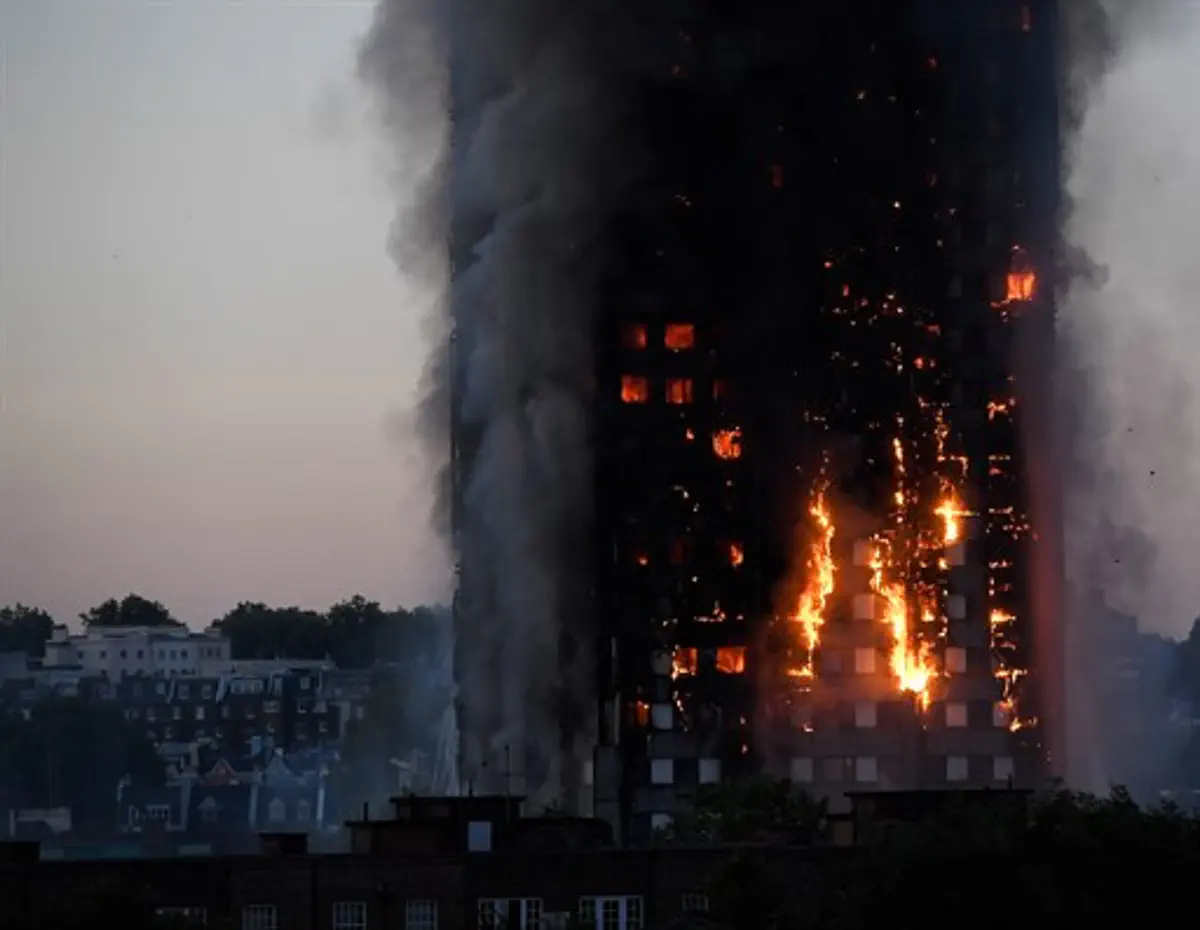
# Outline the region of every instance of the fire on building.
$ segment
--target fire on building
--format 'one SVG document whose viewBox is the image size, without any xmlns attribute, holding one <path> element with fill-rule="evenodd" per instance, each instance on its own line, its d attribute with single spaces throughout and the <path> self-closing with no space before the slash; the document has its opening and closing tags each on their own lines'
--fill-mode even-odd
<svg viewBox="0 0 1200 930">
<path fill-rule="evenodd" d="M 1056 192 L 1054 3 L 978 0 L 954 12 L 916 0 L 909 3 L 762 4 L 726 14 L 727 21 L 679 18 L 659 78 L 643 88 L 646 136 L 661 168 L 644 184 L 640 205 L 613 222 L 624 260 L 608 282 L 600 333 L 597 475 L 600 740 L 594 772 L 596 811 L 642 835 L 665 822 L 694 785 L 766 770 L 832 796 L 860 789 L 1032 784 L 1045 772 L 1046 756 L 1037 707 L 1053 676 L 1030 674 L 1034 623 L 1031 565 L 1040 551 L 1026 474 L 1026 410 L 1050 378 L 1018 365 L 1023 348 L 1052 332 L 1052 309 L 1040 279 L 1051 260 Z M 739 59 L 730 48 L 747 35 L 772 52 Z"/>
</svg>

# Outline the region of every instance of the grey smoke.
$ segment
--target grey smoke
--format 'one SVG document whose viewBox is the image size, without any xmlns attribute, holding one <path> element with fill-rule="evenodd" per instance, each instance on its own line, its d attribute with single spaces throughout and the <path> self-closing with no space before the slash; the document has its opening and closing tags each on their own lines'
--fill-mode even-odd
<svg viewBox="0 0 1200 930">
<path fill-rule="evenodd" d="M 1072 398 L 1081 407 L 1076 468 L 1089 470 L 1087 481 L 1068 484 L 1068 571 L 1077 587 L 1101 589 L 1114 607 L 1136 615 L 1152 630 L 1180 634 L 1200 611 L 1200 573 L 1195 570 L 1195 553 L 1200 550 L 1200 373 L 1194 361 L 1200 348 L 1200 316 L 1194 309 L 1200 278 L 1194 243 L 1200 231 L 1200 96 L 1189 90 L 1200 86 L 1200 5 L 1108 2 L 1109 40 L 1099 75 L 1088 58 L 1088 81 L 1079 83 L 1079 122 L 1067 144 L 1067 244 L 1090 260 L 1099 272 L 1074 276 L 1060 307 L 1061 336 L 1089 396 Z"/>
<path fill-rule="evenodd" d="M 1200 5 L 1193 2 L 1145 3 L 1134 0 L 1094 0 L 1065 5 L 1073 22 L 1067 98 L 1065 242 L 1069 280 L 1060 301 L 1062 423 L 1070 435 L 1065 490 L 1069 636 L 1075 641 L 1068 685 L 1072 706 L 1073 779 L 1079 787 L 1099 789 L 1113 776 L 1099 764 L 1104 727 L 1088 713 L 1094 706 L 1093 670 L 1078 663 L 1089 628 L 1105 605 L 1137 617 L 1146 629 L 1178 636 L 1200 611 L 1200 578 L 1195 557 L 1200 548 L 1200 371 L 1194 361 L 1200 349 L 1200 316 L 1194 308 L 1200 273 L 1194 244 L 1200 234 L 1200 65 Z"/>
<path fill-rule="evenodd" d="M 592 410 L 592 339 L 601 251 L 597 246 L 602 212 L 614 193 L 620 156 L 606 75 L 622 59 L 611 20 L 597 18 L 603 3 L 522 0 L 501 4 L 477 0 L 382 0 L 360 58 L 362 75 L 376 88 L 399 159 L 398 211 L 391 248 L 402 273 L 422 276 L 436 298 L 431 316 L 431 360 L 420 432 L 438 461 L 449 461 L 450 424 L 457 422 L 462 496 L 453 543 L 463 568 L 458 590 L 456 640 L 458 720 L 464 747 L 462 778 L 484 790 L 512 786 L 542 801 L 557 800 L 576 785 L 594 737 L 588 575 L 592 499 L 588 411 Z M 448 119 L 450 73 L 454 85 L 453 126 Z M 453 259 L 453 286 L 447 291 L 446 255 Z"/>
</svg>

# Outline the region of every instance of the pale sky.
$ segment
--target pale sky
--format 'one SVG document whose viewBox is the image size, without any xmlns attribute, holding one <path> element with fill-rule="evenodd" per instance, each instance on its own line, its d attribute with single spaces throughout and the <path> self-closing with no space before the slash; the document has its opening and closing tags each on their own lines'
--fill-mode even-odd
<svg viewBox="0 0 1200 930">
<path fill-rule="evenodd" d="M 173 0 L 0 0 L 0 32 L 4 61 L 0 163 L 3 167 L 0 316 L 0 603 L 34 602 L 64 620 L 108 597 L 135 591 L 161 600 L 192 625 L 203 625 L 243 599 L 321 607 L 357 592 L 390 604 L 423 602 L 443 596 L 446 571 L 426 525 L 427 496 L 415 445 L 392 436 L 387 422 L 411 407 L 422 355 L 416 308 L 384 252 L 392 199 L 384 182 L 383 157 L 353 75 L 355 42 L 368 26 L 372 5 L 356 0 Z"/>
</svg>

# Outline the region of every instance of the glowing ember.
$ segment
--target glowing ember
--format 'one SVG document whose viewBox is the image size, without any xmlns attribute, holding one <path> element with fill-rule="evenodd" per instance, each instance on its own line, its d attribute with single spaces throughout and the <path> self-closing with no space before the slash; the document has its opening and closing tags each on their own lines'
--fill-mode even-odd
<svg viewBox="0 0 1200 930">
<path fill-rule="evenodd" d="M 835 529 L 823 487 L 816 492 L 808 513 L 814 522 L 815 538 L 811 544 L 806 564 L 806 585 L 790 619 L 801 627 L 801 635 L 806 656 L 803 664 L 790 672 L 795 677 L 810 681 L 814 676 L 814 658 L 828 601 L 834 590 L 836 570 L 832 550 Z"/>
<path fill-rule="evenodd" d="M 735 567 L 741 566 L 744 561 L 744 548 L 740 543 L 732 542 L 728 546 L 728 553 L 731 565 Z"/>
<path fill-rule="evenodd" d="M 712 439 L 713 450 L 717 456 L 723 459 L 737 459 L 741 457 L 742 451 L 741 443 L 742 433 L 740 428 L 720 430 L 714 433 Z"/>
</svg>

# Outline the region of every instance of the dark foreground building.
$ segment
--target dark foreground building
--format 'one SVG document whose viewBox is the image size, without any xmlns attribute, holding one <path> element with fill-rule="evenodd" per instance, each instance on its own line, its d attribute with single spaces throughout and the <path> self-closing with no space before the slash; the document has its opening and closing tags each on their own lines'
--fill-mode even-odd
<svg viewBox="0 0 1200 930">
<path fill-rule="evenodd" d="M 851 0 L 719 3 L 660 4 L 643 25 L 662 52 L 658 70 L 627 79 L 644 166 L 633 193 L 611 206 L 601 247 L 609 252 L 598 318 L 593 434 L 595 507 L 591 621 L 596 631 L 597 748 L 591 775 L 595 811 L 636 839 L 665 824 L 696 785 L 766 770 L 835 797 L 853 789 L 1036 784 L 1047 770 L 1047 726 L 1056 720 L 1058 529 L 1047 423 L 1053 325 L 1050 291 L 1058 210 L 1057 4 L 1049 0 Z"/>
</svg>

